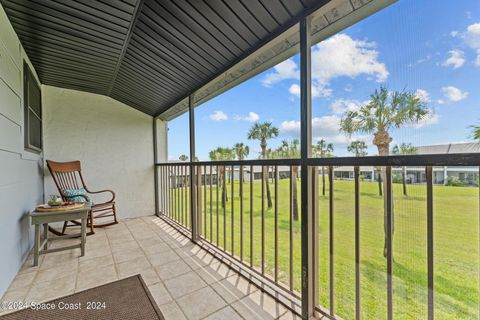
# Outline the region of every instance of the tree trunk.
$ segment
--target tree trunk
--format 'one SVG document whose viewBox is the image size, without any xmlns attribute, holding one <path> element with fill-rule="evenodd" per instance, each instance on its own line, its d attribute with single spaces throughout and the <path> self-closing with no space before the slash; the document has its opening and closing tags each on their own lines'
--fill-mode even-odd
<svg viewBox="0 0 480 320">
<path fill-rule="evenodd" d="M 272 199 L 271 198 L 270 185 L 268 176 L 269 166 L 267 166 L 267 170 L 264 170 L 264 181 L 266 185 L 267 199 L 267 204 L 269 209 L 273 207 Z"/>
<path fill-rule="evenodd" d="M 379 196 L 381 196 L 383 195 L 382 182 L 382 169 L 381 167 L 377 167 L 377 178 L 378 182 Z"/>
<path fill-rule="evenodd" d="M 298 171 L 298 167 L 294 166 L 293 165 L 292 172 L 292 199 L 293 213 L 293 217 L 294 221 L 298 221 L 299 217 L 298 204 L 298 193 L 297 189 Z"/>
<path fill-rule="evenodd" d="M 227 197 L 226 182 L 226 176 L 225 167 L 222 166 L 220 169 L 220 175 L 222 187 L 222 208 L 225 208 L 226 204 L 227 200 L 228 201 Z"/>
<path fill-rule="evenodd" d="M 322 167 L 322 195 L 325 196 L 326 192 L 326 188 L 325 171 L 325 167 Z"/>
<path fill-rule="evenodd" d="M 404 196 L 407 196 L 407 190 L 406 181 L 407 171 L 405 166 L 404 165 L 402 172 L 402 178 L 403 188 L 403 192 Z"/>
<path fill-rule="evenodd" d="M 386 183 L 383 184 L 384 204 L 384 231 L 385 235 L 384 244 L 384 257 L 387 257 L 387 236 L 389 232 L 387 225 L 387 216 L 388 210 L 386 198 L 387 196 L 386 187 L 387 187 Z M 389 152 L 389 143 L 384 143 L 377 145 L 380 156 L 388 156 Z M 393 244 L 394 224 L 394 210 L 393 191 L 392 189 L 391 200 L 392 198 L 391 211 L 391 223 L 392 223 L 390 232 L 392 239 Z M 383 181 L 387 181 L 386 176 L 386 170 L 383 168 L 381 168 L 382 173 L 381 175 Z M 388 140 L 387 141 L 391 140 L 387 133 Z"/>
</svg>

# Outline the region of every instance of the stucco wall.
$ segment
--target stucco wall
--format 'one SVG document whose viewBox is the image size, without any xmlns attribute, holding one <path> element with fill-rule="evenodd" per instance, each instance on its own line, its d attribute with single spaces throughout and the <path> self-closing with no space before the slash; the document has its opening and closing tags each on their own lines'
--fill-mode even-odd
<svg viewBox="0 0 480 320">
<path fill-rule="evenodd" d="M 81 160 L 82 170 L 88 187 L 93 190 L 111 189 L 116 193 L 117 213 L 120 218 L 135 217 L 154 214 L 154 193 L 153 144 L 152 117 L 142 113 L 111 98 L 95 94 L 47 86 L 43 86 L 44 130 L 44 158 L 59 161 Z M 58 194 L 57 190 L 47 168 L 45 168 L 45 195 Z M 159 126 L 160 133 L 165 125 L 160 121 Z"/>
<path fill-rule="evenodd" d="M 27 256 L 33 244 L 33 230 L 30 226 L 29 211 L 37 204 L 43 202 L 43 182 L 42 155 L 31 153 L 24 150 L 23 135 L 24 128 L 23 103 L 23 60 L 29 61 L 1 6 L 0 7 L 0 295 L 1 297 Z"/>
</svg>

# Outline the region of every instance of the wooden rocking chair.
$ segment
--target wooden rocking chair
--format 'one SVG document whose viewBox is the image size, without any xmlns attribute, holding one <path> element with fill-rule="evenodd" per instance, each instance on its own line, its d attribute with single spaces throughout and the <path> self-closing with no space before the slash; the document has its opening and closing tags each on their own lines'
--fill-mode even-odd
<svg viewBox="0 0 480 320">
<path fill-rule="evenodd" d="M 87 188 L 81 172 L 81 166 L 80 161 L 64 162 L 55 162 L 47 159 L 47 165 L 63 201 L 71 201 L 72 197 L 67 194 L 69 190 L 79 190 L 82 188 L 89 194 L 96 194 L 108 192 L 111 193 L 112 197 L 108 202 L 98 203 L 93 204 L 88 215 L 87 225 L 90 229 L 89 234 L 94 234 L 94 228 L 110 226 L 118 223 L 116 216 L 115 201 L 115 194 L 112 190 L 91 191 Z M 68 227 L 81 225 L 79 221 L 70 221 L 72 224 L 65 222 L 61 233 L 50 228 L 50 231 L 59 235 L 64 235 L 67 227 Z M 96 225 L 95 220 L 107 218 L 109 217 L 113 217 L 113 221 L 104 222 Z M 79 195 L 81 194 L 75 196 L 85 198 L 85 201 L 90 201 L 90 198 L 86 195 Z"/>
</svg>

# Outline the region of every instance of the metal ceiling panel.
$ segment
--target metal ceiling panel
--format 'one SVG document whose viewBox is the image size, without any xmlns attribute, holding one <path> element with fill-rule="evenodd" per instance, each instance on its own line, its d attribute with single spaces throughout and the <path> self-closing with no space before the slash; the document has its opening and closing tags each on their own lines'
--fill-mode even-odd
<svg viewBox="0 0 480 320">
<path fill-rule="evenodd" d="M 51 85 L 107 95 L 152 116 L 162 114 L 188 95 L 206 85 L 246 58 L 265 44 L 292 27 L 299 19 L 331 2 L 329 0 L 137 0 L 0 0 L 43 84 Z M 250 68 L 237 69 L 231 79 L 240 79 Z M 217 89 L 230 83 L 225 80 L 214 85 Z M 205 99 L 215 93 L 211 89 L 201 97 Z M 272 55 L 263 53 L 261 60 L 265 61 Z M 357 8 L 360 0 L 352 0 Z M 329 22 L 334 19 L 326 14 L 326 18 Z M 280 42 L 277 47 L 286 47 Z"/>
</svg>

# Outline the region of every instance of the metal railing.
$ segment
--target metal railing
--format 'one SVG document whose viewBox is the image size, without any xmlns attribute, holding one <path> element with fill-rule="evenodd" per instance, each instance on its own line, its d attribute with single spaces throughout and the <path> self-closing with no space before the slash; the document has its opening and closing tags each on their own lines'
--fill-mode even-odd
<svg viewBox="0 0 480 320">
<path fill-rule="evenodd" d="M 434 208 L 434 166 L 467 166 L 479 168 L 480 154 L 458 154 L 454 155 L 429 155 L 347 158 L 308 159 L 308 177 L 302 177 L 300 170 L 301 161 L 297 159 L 261 160 L 156 164 L 159 181 L 159 212 L 188 234 L 192 231 L 190 209 L 193 204 L 197 229 L 198 243 L 234 262 L 241 268 L 255 275 L 285 297 L 298 304 L 301 300 L 300 290 L 302 278 L 300 265 L 301 237 L 300 192 L 309 192 L 310 204 L 309 210 L 313 217 L 313 244 L 314 276 L 316 311 L 321 315 L 331 319 L 344 318 L 363 318 L 372 316 L 362 310 L 362 286 L 361 282 L 362 246 L 362 219 L 371 209 L 362 207 L 363 191 L 362 167 L 371 166 L 381 171 L 383 195 L 376 200 L 384 214 L 385 248 L 385 305 L 381 309 L 386 319 L 393 319 L 395 299 L 393 277 L 394 202 L 399 200 L 392 180 L 401 167 L 414 165 L 424 178 L 418 188 L 425 191 L 424 200 L 426 219 L 426 317 L 433 320 L 435 311 Z M 339 280 L 335 269 L 337 248 L 336 205 L 342 205 L 336 197 L 336 185 L 344 182 L 335 180 L 335 169 L 343 166 L 353 167 L 353 178 L 348 187 L 354 186 L 351 191 L 353 206 L 347 210 L 352 212 L 353 225 L 352 234 L 348 234 L 354 254 L 352 264 L 354 298 L 352 302 L 354 311 L 349 313 L 337 302 L 336 284 Z M 302 179 L 309 179 L 311 189 L 301 191 L 298 182 Z M 319 179 L 326 176 L 326 194 L 322 195 Z M 191 184 L 195 186 L 195 203 L 190 203 Z M 325 224 L 319 232 L 319 219 L 325 217 Z M 325 255 L 319 254 L 319 244 L 326 248 Z"/>
</svg>

